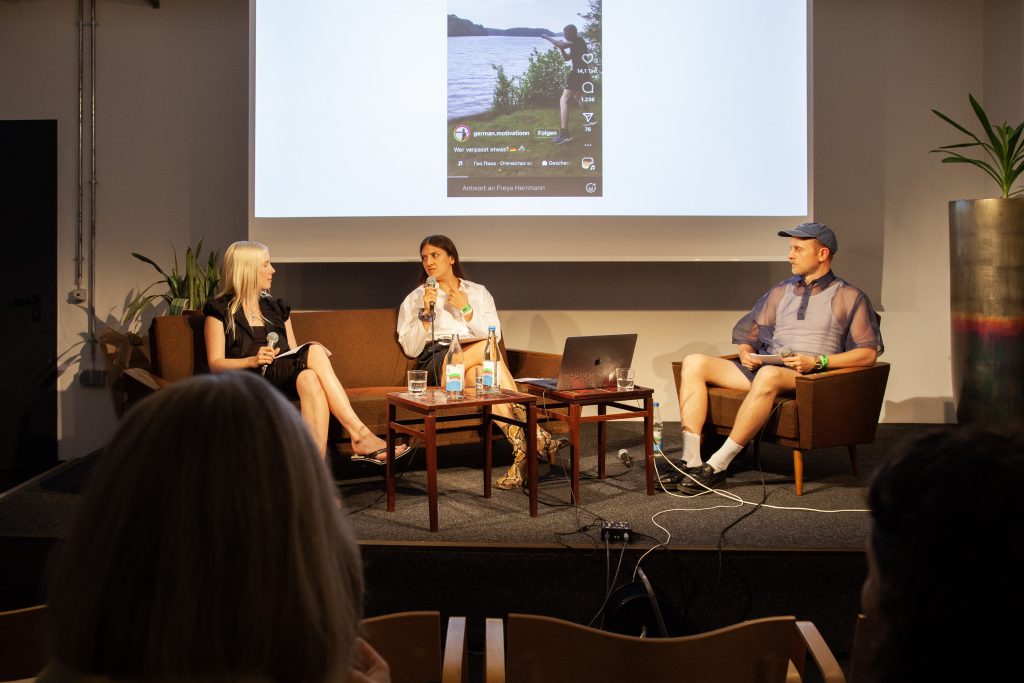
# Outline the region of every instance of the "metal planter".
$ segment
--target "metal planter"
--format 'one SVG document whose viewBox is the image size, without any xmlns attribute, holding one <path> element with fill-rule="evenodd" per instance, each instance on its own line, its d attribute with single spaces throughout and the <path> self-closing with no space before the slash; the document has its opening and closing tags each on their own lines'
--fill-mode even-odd
<svg viewBox="0 0 1024 683">
<path fill-rule="evenodd" d="M 959 423 L 1024 424 L 1024 198 L 988 199 L 952 201 L 949 205 L 951 279 L 951 313 L 953 389 Z"/>
</svg>

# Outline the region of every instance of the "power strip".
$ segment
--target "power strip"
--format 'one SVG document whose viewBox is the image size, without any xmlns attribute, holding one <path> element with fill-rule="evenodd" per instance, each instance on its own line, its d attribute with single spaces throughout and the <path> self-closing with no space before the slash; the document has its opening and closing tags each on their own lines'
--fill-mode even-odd
<svg viewBox="0 0 1024 683">
<path fill-rule="evenodd" d="M 626 522 L 602 522 L 601 540 L 612 542 L 620 542 L 624 541 L 628 543 L 632 541 L 632 528 L 630 523 Z"/>
</svg>

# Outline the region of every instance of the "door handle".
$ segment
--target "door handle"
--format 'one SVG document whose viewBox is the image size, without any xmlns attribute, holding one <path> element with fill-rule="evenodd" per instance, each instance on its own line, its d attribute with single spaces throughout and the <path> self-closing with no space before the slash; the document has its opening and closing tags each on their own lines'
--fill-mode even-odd
<svg viewBox="0 0 1024 683">
<path fill-rule="evenodd" d="M 39 322 L 41 319 L 41 299 L 38 294 L 34 294 L 30 297 L 21 298 L 12 300 L 8 303 L 8 307 L 19 307 L 30 306 L 31 310 L 32 322 Z"/>
</svg>

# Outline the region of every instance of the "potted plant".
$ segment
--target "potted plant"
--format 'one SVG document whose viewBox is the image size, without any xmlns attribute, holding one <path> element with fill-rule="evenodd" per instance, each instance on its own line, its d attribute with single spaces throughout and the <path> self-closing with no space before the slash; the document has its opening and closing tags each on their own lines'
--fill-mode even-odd
<svg viewBox="0 0 1024 683">
<path fill-rule="evenodd" d="M 953 388 L 959 422 L 991 422 L 1020 423 L 1024 416 L 1024 282 L 1024 195 L 1024 186 L 1014 189 L 1024 171 L 1024 122 L 1014 127 L 1006 123 L 993 126 L 983 108 L 972 95 L 968 98 L 981 129 L 979 136 L 940 111 L 931 110 L 940 118 L 968 137 L 967 141 L 941 147 L 930 151 L 944 155 L 943 163 L 971 164 L 989 175 L 1000 186 L 1000 198 L 954 200 L 949 203 L 952 360 Z M 966 152 L 980 152 L 969 157 Z"/>
<path fill-rule="evenodd" d="M 119 417 L 134 399 L 124 377 L 126 371 L 136 368 L 149 369 L 146 340 L 142 330 L 144 313 L 162 300 L 167 302 L 169 315 L 178 315 L 188 310 L 201 310 L 207 300 L 215 295 L 219 280 L 219 255 L 216 251 L 209 254 L 204 268 L 200 260 L 203 244 L 201 239 L 195 250 L 188 246 L 185 253 L 184 271 L 180 270 L 175 249 L 174 262 L 169 274 L 150 258 L 133 252 L 134 257 L 153 266 L 163 278 L 152 283 L 126 300 L 120 320 L 110 320 L 100 339 L 104 353 L 116 413 Z M 166 284 L 166 292 L 151 293 L 152 289 Z"/>
<path fill-rule="evenodd" d="M 177 315 L 188 310 L 201 310 L 207 301 L 215 295 L 220 276 L 218 265 L 219 252 L 210 252 L 205 269 L 199 262 L 203 244 L 202 238 L 193 253 L 191 246 L 186 248 L 184 273 L 180 273 L 175 249 L 174 254 L 174 264 L 169 275 L 158 264 L 146 256 L 133 252 L 134 257 L 153 266 L 163 277 L 167 287 L 167 292 L 158 294 L 146 294 L 150 287 L 159 284 L 160 280 L 144 290 L 131 305 L 140 313 L 154 298 L 162 298 L 169 303 L 169 315 Z"/>
</svg>

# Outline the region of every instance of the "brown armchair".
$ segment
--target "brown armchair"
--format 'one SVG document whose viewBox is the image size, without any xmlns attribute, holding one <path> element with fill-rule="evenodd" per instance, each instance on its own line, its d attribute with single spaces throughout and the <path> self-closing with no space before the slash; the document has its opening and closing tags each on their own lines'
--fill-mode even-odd
<svg viewBox="0 0 1024 683">
<path fill-rule="evenodd" d="M 796 495 L 803 495 L 803 453 L 812 449 L 839 446 L 847 446 L 853 471 L 857 473 L 856 444 L 873 443 L 890 368 L 888 363 L 881 362 L 866 368 L 845 368 L 798 376 L 794 395 L 784 395 L 776 398 L 776 405 L 783 403 L 771 416 L 764 431 L 764 440 L 793 449 Z M 740 405 L 748 392 L 711 386 L 708 391 L 708 413 L 703 432 L 729 435 Z M 681 362 L 673 362 L 672 366 L 677 394 L 680 387 Z"/>
</svg>

